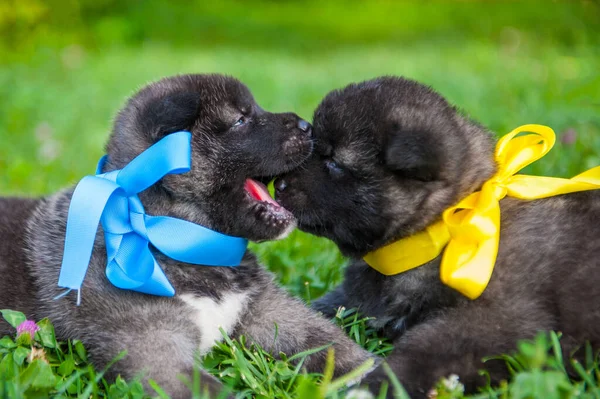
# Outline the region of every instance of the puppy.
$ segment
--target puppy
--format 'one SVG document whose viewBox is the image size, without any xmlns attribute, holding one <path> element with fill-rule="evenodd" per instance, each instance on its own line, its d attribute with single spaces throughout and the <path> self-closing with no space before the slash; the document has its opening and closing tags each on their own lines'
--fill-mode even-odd
<svg viewBox="0 0 600 399">
<path fill-rule="evenodd" d="M 54 300 L 63 290 L 57 284 L 63 253 L 67 216 L 73 187 L 45 198 L 35 199 L 6 198 L 0 200 L 0 307 L 24 311 L 31 318 L 50 317 L 60 339 L 78 338 L 87 346 L 93 364 L 101 368 L 123 349 L 129 354 L 110 370 L 129 379 L 141 371 L 156 381 L 174 398 L 191 397 L 190 393 L 177 376 L 181 374 L 191 376 L 195 351 L 206 353 L 221 336 L 219 326 L 234 338 L 243 334 L 269 351 L 291 353 L 334 343 L 337 373 L 344 373 L 364 362 L 371 356 L 343 335 L 337 327 L 304 306 L 302 302 L 289 296 L 273 282 L 273 276 L 262 268 L 251 253 L 246 253 L 239 267 L 205 267 L 178 262 L 155 251 L 155 256 L 177 293 L 174 297 L 153 296 L 119 289 L 109 283 L 105 274 L 107 261 L 102 228 L 96 235 L 95 246 L 84 283 L 82 303 L 77 307 L 75 293 Z M 285 237 L 297 225 L 291 213 L 270 198 L 264 186 L 252 179 L 268 178 L 290 170 L 305 160 L 312 150 L 311 125 L 292 113 L 269 113 L 256 104 L 249 90 L 236 79 L 217 75 L 185 75 L 167 78 L 143 88 L 129 100 L 117 117 L 106 150 L 108 157 L 103 172 L 122 168 L 143 151 L 170 133 L 182 130 L 191 132 L 192 164 L 190 172 L 165 177 L 139 195 L 147 214 L 177 217 L 229 235 L 260 241 Z M 309 371 L 323 371 L 326 353 L 316 353 L 304 363 Z M 214 393 L 221 388 L 216 381 L 205 374 L 202 380 Z M 0 321 L 0 336 L 11 332 L 7 324 Z"/>
<path fill-rule="evenodd" d="M 384 276 L 361 260 L 366 254 L 387 244 L 421 231 L 441 219 L 443 211 L 480 188 L 496 171 L 493 136 L 483 127 L 465 117 L 432 90 L 416 82 L 396 77 L 383 77 L 330 92 L 318 107 L 314 116 L 315 151 L 303 167 L 283 176 L 276 181 L 276 200 L 297 216 L 300 230 L 332 239 L 344 254 L 354 259 L 341 286 L 315 303 L 315 308 L 331 315 L 338 306 L 359 307 L 365 314 L 376 318 L 374 324 L 395 338 L 395 350 L 387 360 L 412 397 L 423 397 L 440 377 L 458 374 L 468 391 L 484 381 L 477 372 L 484 367 L 481 358 L 514 350 L 516 340 L 533 337 L 540 330 L 562 330 L 565 349 L 589 340 L 597 347 L 600 342 L 600 274 L 598 270 L 600 255 L 600 192 L 588 191 L 528 201 L 507 197 L 501 200 L 501 226 L 499 250 L 491 281 L 479 299 L 470 300 L 440 282 L 440 256 L 421 266 L 400 274 Z M 494 382 L 506 376 L 500 363 L 487 362 L 485 366 L 491 371 Z M 367 377 L 375 386 L 386 377 L 380 368 Z"/>
</svg>

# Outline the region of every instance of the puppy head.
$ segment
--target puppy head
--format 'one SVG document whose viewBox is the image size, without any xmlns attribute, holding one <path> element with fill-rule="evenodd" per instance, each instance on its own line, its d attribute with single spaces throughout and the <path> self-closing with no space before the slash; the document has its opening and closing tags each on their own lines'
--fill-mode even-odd
<svg viewBox="0 0 600 399">
<path fill-rule="evenodd" d="M 218 75 L 184 75 L 164 79 L 146 86 L 131 98 L 116 119 L 113 132 L 107 146 L 108 161 L 104 171 L 120 169 L 143 151 L 170 133 L 187 129 L 192 135 L 192 168 L 187 174 L 168 175 L 140 195 L 148 214 L 174 216 L 200 224 L 226 234 L 243 237 L 256 241 L 280 238 L 292 231 L 296 223 L 292 214 L 275 202 L 260 181 L 266 181 L 297 166 L 307 158 L 312 150 L 311 125 L 292 113 L 271 113 L 264 110 L 257 104 L 247 87 L 234 78 Z"/>
<path fill-rule="evenodd" d="M 416 82 L 397 77 L 384 77 L 356 84 L 329 93 L 315 111 L 314 120 L 315 151 L 303 167 L 281 177 L 275 182 L 277 200 L 297 216 L 299 225 L 302 230 L 332 239 L 346 255 L 359 257 L 390 242 L 421 230 L 439 218 L 444 209 L 455 203 L 463 196 L 479 187 L 495 171 L 492 159 L 493 139 L 484 129 L 464 118 L 438 94 L 429 88 Z"/>
</svg>

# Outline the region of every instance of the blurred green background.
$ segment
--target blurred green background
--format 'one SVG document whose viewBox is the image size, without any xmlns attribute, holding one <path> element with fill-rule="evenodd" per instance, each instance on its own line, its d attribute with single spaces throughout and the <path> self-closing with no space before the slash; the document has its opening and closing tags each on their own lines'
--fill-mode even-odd
<svg viewBox="0 0 600 399">
<path fill-rule="evenodd" d="M 327 91 L 383 74 L 405 75 L 431 85 L 474 118 L 501 134 L 525 123 L 547 124 L 555 129 L 560 139 L 554 151 L 527 171 L 568 177 L 600 163 L 600 4 L 596 1 L 331 1 L 224 1 L 30 0 L 0 0 L 0 195 L 44 195 L 74 182 L 93 171 L 111 127 L 112 118 L 128 96 L 149 81 L 177 73 L 219 72 L 234 75 L 248 84 L 261 106 L 273 111 L 294 111 L 307 119 Z M 254 246 L 266 263 L 291 291 L 306 298 L 319 295 L 340 279 L 341 258 L 329 242 L 295 233 L 292 237 L 279 243 Z"/>
</svg>

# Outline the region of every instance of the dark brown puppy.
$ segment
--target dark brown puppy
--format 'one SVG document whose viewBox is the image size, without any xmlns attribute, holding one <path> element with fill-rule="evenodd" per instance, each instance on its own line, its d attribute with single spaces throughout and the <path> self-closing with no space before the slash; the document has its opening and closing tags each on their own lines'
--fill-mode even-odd
<svg viewBox="0 0 600 399">
<path fill-rule="evenodd" d="M 370 356 L 331 323 L 306 307 L 301 301 L 290 297 L 273 282 L 273 276 L 262 268 L 251 253 L 246 253 L 239 267 L 207 267 L 183 264 L 156 253 L 156 257 L 176 291 L 175 298 L 157 297 L 119 289 L 110 284 L 105 276 L 106 254 L 102 229 L 97 233 L 94 251 L 82 290 L 82 306 L 76 306 L 76 294 L 52 300 L 63 291 L 57 284 L 62 257 L 68 209 L 73 187 L 42 199 L 0 199 L 0 307 L 24 311 L 31 318 L 51 317 L 59 338 L 77 338 L 85 343 L 95 366 L 102 367 L 124 349 L 128 351 L 127 357 L 113 366 L 110 372 L 131 378 L 141 371 L 156 381 L 174 398 L 190 397 L 191 393 L 178 378 L 179 374 L 191 376 L 195 352 L 206 353 L 221 336 L 220 327 L 235 337 L 243 334 L 274 353 L 294 353 L 333 342 L 336 352 L 336 372 L 342 373 L 358 366 Z M 260 185 L 247 179 L 267 177 L 288 171 L 305 160 L 312 150 L 311 126 L 293 113 L 273 114 L 260 109 L 247 87 L 235 79 L 218 75 L 187 75 L 163 79 L 144 88 L 131 98 L 117 117 L 107 148 L 108 160 L 104 172 L 122 168 L 136 156 L 169 133 L 187 129 L 192 135 L 192 167 L 189 173 L 167 176 L 139 195 L 147 214 L 172 216 L 188 220 L 224 233 L 257 241 L 282 238 L 296 226 L 295 220 L 289 212 L 274 202 Z M 307 359 L 306 366 L 310 371 L 323 371 L 326 355 L 321 352 Z M 205 374 L 202 381 L 214 391 L 220 390 L 220 383 Z M 12 332 L 3 319 L 0 323 L 0 336 Z"/>
<path fill-rule="evenodd" d="M 486 129 L 464 117 L 438 94 L 417 82 L 395 77 L 385 77 L 345 87 L 328 94 L 316 111 L 314 119 L 315 152 L 304 166 L 276 181 L 277 199 L 297 216 L 300 229 L 332 239 L 345 254 L 356 260 L 348 267 L 344 284 L 314 304 L 316 308 L 330 315 L 337 306 L 359 307 L 366 315 L 376 317 L 376 325 L 396 337 L 395 352 L 387 359 L 412 397 L 422 397 L 440 377 L 457 373 L 469 391 L 481 381 L 477 371 L 483 368 L 482 357 L 512 351 L 518 339 L 533 337 L 539 330 L 561 330 L 564 344 L 579 344 L 587 340 L 600 345 L 600 239 L 600 191 L 589 191 L 527 202 L 510 198 L 501 200 L 501 240 L 496 266 L 489 285 L 481 297 L 472 301 L 440 283 L 439 275 L 440 257 L 414 270 L 392 276 L 383 276 L 361 260 L 366 253 L 423 229 L 439 219 L 444 210 L 480 187 L 496 171 L 493 153 L 495 141 Z M 386 377 L 380 369 L 368 377 L 376 385 Z M 498 372 L 492 374 L 495 381 L 503 377 L 500 364 L 486 363 L 488 369 L 498 367 Z"/>
</svg>

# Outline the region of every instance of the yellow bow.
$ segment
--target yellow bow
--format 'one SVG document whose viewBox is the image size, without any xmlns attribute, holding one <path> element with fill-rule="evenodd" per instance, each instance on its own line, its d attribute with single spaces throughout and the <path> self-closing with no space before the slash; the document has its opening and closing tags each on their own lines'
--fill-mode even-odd
<svg viewBox="0 0 600 399">
<path fill-rule="evenodd" d="M 521 169 L 544 156 L 555 144 L 555 134 L 549 127 L 538 125 L 525 125 L 517 128 L 499 140 L 496 147 L 495 158 L 498 165 L 496 174 L 482 185 L 481 190 L 471 194 L 444 212 L 441 220 L 429 226 L 423 231 L 390 244 L 366 255 L 364 259 L 371 267 L 386 275 L 397 274 L 419 266 L 434 259 L 444 250 L 439 274 L 443 283 L 457 290 L 471 299 L 475 299 L 482 294 L 491 277 L 498 250 L 500 226 L 500 212 L 499 201 L 506 196 L 527 200 L 538 199 L 563 194 L 600 188 L 600 165 L 570 179 L 521 175 L 514 175 Z M 514 137 L 523 132 L 534 133 Z"/>
</svg>

